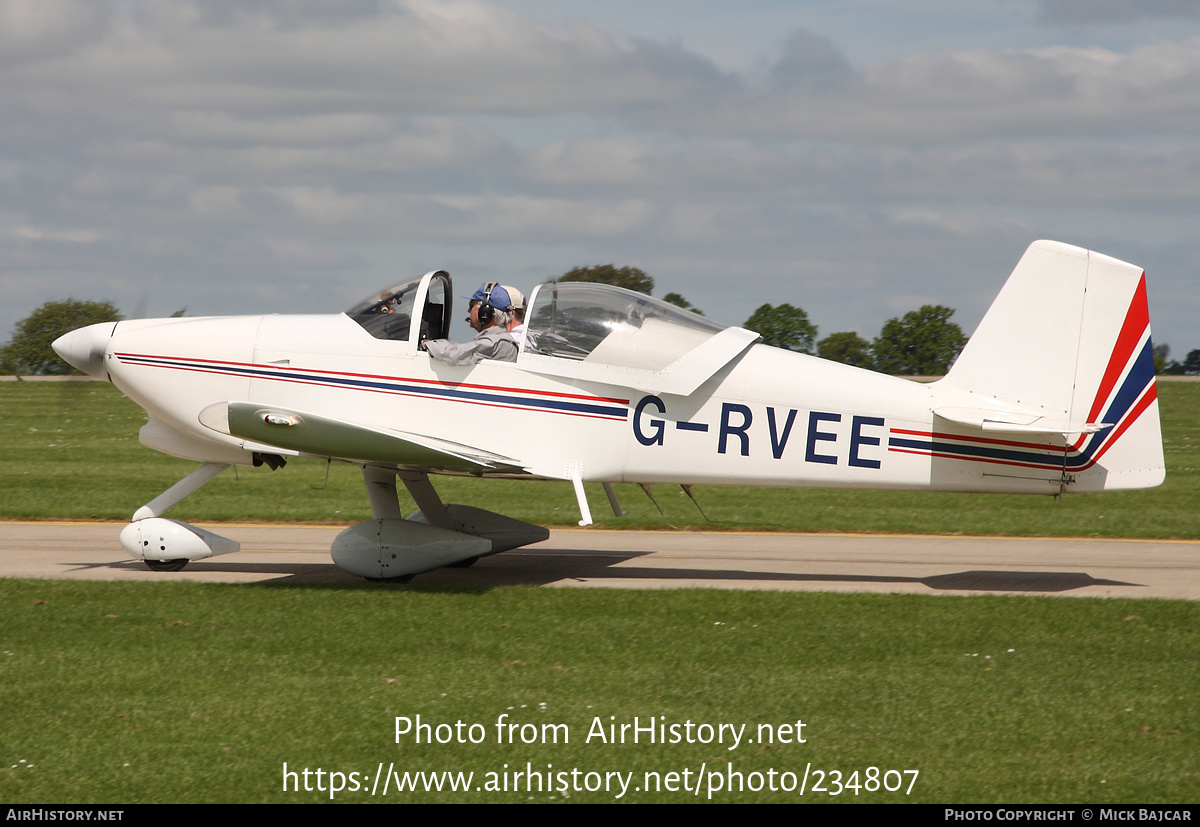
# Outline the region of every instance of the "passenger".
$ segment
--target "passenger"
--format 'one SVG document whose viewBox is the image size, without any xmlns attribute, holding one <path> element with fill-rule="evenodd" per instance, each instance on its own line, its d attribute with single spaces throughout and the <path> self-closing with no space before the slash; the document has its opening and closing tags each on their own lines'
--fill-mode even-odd
<svg viewBox="0 0 1200 827">
<path fill-rule="evenodd" d="M 472 342 L 460 344 L 441 339 L 427 340 L 421 343 L 421 348 L 427 350 L 432 357 L 453 365 L 472 365 L 484 360 L 515 361 L 518 353 L 517 346 L 508 330 L 512 301 L 506 289 L 497 283 L 489 282 L 480 287 L 470 298 L 470 314 L 468 321 L 477 334 Z"/>
<path fill-rule="evenodd" d="M 525 319 L 526 301 L 521 291 L 514 287 L 503 285 L 510 298 L 512 304 L 510 312 L 511 319 L 508 325 L 508 329 L 519 349 L 524 338 L 526 330 Z"/>
</svg>

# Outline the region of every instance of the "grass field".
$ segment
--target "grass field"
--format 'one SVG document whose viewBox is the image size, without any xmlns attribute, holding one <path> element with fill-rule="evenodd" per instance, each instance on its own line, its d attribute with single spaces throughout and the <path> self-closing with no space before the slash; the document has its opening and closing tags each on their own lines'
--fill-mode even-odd
<svg viewBox="0 0 1200 827">
<path fill-rule="evenodd" d="M 371 795 L 347 789 L 336 801 L 614 801 L 614 792 L 549 789 L 476 793 L 491 773 L 520 770 L 634 773 L 626 801 L 695 801 L 693 793 L 634 791 L 648 772 L 742 773 L 823 771 L 830 791 L 835 770 L 864 784 L 867 770 L 919 771 L 911 791 L 814 792 L 784 792 L 718 791 L 713 801 L 1013 802 L 1195 802 L 1200 799 L 1199 618 L 1195 604 L 1169 601 L 1077 600 L 684 591 L 654 592 L 512 588 L 457 592 L 424 588 L 244 586 L 0 581 L 0 674 L 7 713 L 0 721 L 0 800 L 11 802 L 295 802 L 329 800 L 328 792 L 282 792 L 282 767 L 374 775 L 380 762 L 401 772 L 474 772 L 471 792 Z M 671 724 L 744 725 L 752 743 L 607 744 L 587 737 L 594 723 L 632 723 L 635 716 Z M 396 715 L 430 723 L 481 723 L 484 743 L 417 744 L 411 735 L 395 741 Z M 506 712 L 519 725 L 566 724 L 568 743 L 496 744 L 495 721 Z M 758 744 L 758 725 L 796 725 L 806 743 Z"/>
<path fill-rule="evenodd" d="M 616 801 L 616 793 L 575 789 L 617 771 L 631 784 L 622 801 L 697 801 L 721 777 L 714 802 L 1193 803 L 1200 799 L 1200 607 L 1195 602 L 704 591 L 638 591 L 350 586 L 217 585 L 0 580 L 0 678 L 7 714 L 0 718 L 0 800 L 13 803 L 282 802 L 328 801 L 329 792 L 283 792 L 283 768 L 344 772 L 343 783 L 370 787 L 378 766 L 403 772 L 474 772 L 471 791 L 376 795 L 346 788 L 337 801 L 595 802 Z M 1194 538 L 1199 536 L 1200 384 L 1162 384 L 1160 388 L 1168 466 L 1167 484 L 1152 491 L 1050 498 L 703 487 L 696 492 L 717 527 Z M 123 518 L 195 467 L 138 445 L 142 412 L 104 383 L 0 384 L 0 515 L 15 518 Z M 280 472 L 231 470 L 170 513 L 183 519 L 351 522 L 369 517 L 358 469 L 295 461 Z M 568 484 L 438 479 L 443 496 L 544 524 L 571 524 L 578 517 Z M 609 744 L 586 739 L 594 723 L 632 724 L 634 716 L 670 724 L 746 725 L 745 737 L 803 720 L 805 743 Z M 426 723 L 482 725 L 483 744 L 396 742 L 394 718 L 419 716 Z M 591 491 L 595 514 L 611 527 L 663 527 L 663 519 L 634 487 L 619 487 L 630 517 L 606 517 L 600 491 Z M 495 721 L 503 714 L 518 725 L 563 725 L 567 743 L 496 744 Z M 685 498 L 664 486 L 658 490 L 669 520 L 678 525 L 709 527 Z M 724 789 L 734 772 L 745 784 L 796 783 L 809 770 L 806 793 Z M 705 782 L 702 793 L 634 790 L 656 772 L 662 784 Z M 543 776 L 544 789 L 514 791 L 513 773 L 530 767 Z M 508 779 L 509 791 L 473 790 Z"/>
<path fill-rule="evenodd" d="M 1176 538 L 1200 538 L 1200 383 L 1160 383 L 1160 402 L 1168 471 L 1165 485 L 1151 490 L 1070 496 L 1057 503 L 1049 497 L 805 489 L 775 489 L 699 486 L 694 491 L 710 523 L 678 488 L 660 485 L 655 493 L 670 524 L 683 527 L 735 530 L 846 531 Z M 106 383 L 0 383 L 0 518 L 128 519 L 132 512 L 197 466 L 141 447 L 136 434 L 145 420 L 143 412 Z M 293 459 L 283 470 L 231 469 L 171 511 L 170 516 L 185 520 L 354 522 L 371 518 L 359 470 L 354 466 Z M 434 481 L 446 502 L 463 502 L 543 525 L 573 525 L 579 515 L 569 483 L 438 478 Z M 598 486 L 588 488 L 596 524 L 613 528 L 667 528 L 663 517 L 637 486 L 616 486 L 627 516 L 614 519 Z M 414 509 L 402 492 L 402 507 Z"/>
</svg>

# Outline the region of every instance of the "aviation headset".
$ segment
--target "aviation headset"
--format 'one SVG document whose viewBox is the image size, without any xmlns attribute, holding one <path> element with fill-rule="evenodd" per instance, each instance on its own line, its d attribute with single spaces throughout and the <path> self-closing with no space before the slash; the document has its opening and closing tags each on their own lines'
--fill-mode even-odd
<svg viewBox="0 0 1200 827">
<path fill-rule="evenodd" d="M 478 320 L 481 326 L 486 326 L 491 323 L 494 318 L 496 308 L 491 303 L 491 294 L 494 288 L 498 286 L 498 282 L 488 282 L 484 288 L 484 295 L 481 303 L 478 309 Z"/>
</svg>

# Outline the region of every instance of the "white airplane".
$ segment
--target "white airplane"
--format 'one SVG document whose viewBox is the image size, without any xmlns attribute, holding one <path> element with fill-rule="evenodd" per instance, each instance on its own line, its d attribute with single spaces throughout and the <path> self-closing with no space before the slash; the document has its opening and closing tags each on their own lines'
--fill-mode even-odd
<svg viewBox="0 0 1200 827">
<path fill-rule="evenodd" d="M 534 289 L 527 311 L 528 330 L 515 362 L 486 361 L 466 367 L 439 363 L 418 347 L 422 339 L 448 337 L 453 293 L 449 274 L 438 270 L 378 292 L 344 313 L 137 320 L 93 325 L 65 334 L 53 346 L 66 361 L 94 377 L 106 378 L 148 412 L 139 439 L 150 448 L 205 464 L 136 512 L 120 538 L 128 552 L 155 570 L 179 570 L 189 561 L 238 550 L 237 542 L 160 515 L 231 465 L 282 465 L 287 457 L 331 458 L 361 465 L 374 518 L 343 531 L 331 548 L 337 566 L 368 579 L 396 580 L 546 539 L 546 529 L 466 505 L 443 504 L 430 481 L 430 473 L 571 481 L 585 526 L 593 521 L 582 483 L 602 482 L 615 513 L 622 514 L 610 483 L 802 486 L 1050 494 L 1147 487 L 1162 483 L 1164 470 L 1144 275 L 1133 265 L 1062 243 L 1040 241 L 1030 246 L 947 377 L 925 385 L 758 344 L 757 333 L 721 325 L 648 296 L 605 285 L 553 282 Z M 405 519 L 397 502 L 397 477 L 421 510 Z"/>
</svg>

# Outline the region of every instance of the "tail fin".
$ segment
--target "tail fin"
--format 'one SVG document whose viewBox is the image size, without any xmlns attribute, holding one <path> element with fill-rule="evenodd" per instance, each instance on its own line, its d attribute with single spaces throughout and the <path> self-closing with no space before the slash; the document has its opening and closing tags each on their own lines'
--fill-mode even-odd
<svg viewBox="0 0 1200 827">
<path fill-rule="evenodd" d="M 948 375 L 940 383 L 971 392 L 987 408 L 1036 414 L 1033 420 L 1001 416 L 948 416 L 962 424 L 973 418 L 988 430 L 1063 434 L 1066 441 L 1064 472 L 1074 491 L 1148 487 L 1160 484 L 1165 474 L 1144 274 L 1138 267 L 1083 249 L 1051 241 L 1038 241 L 1029 247 Z"/>
</svg>

